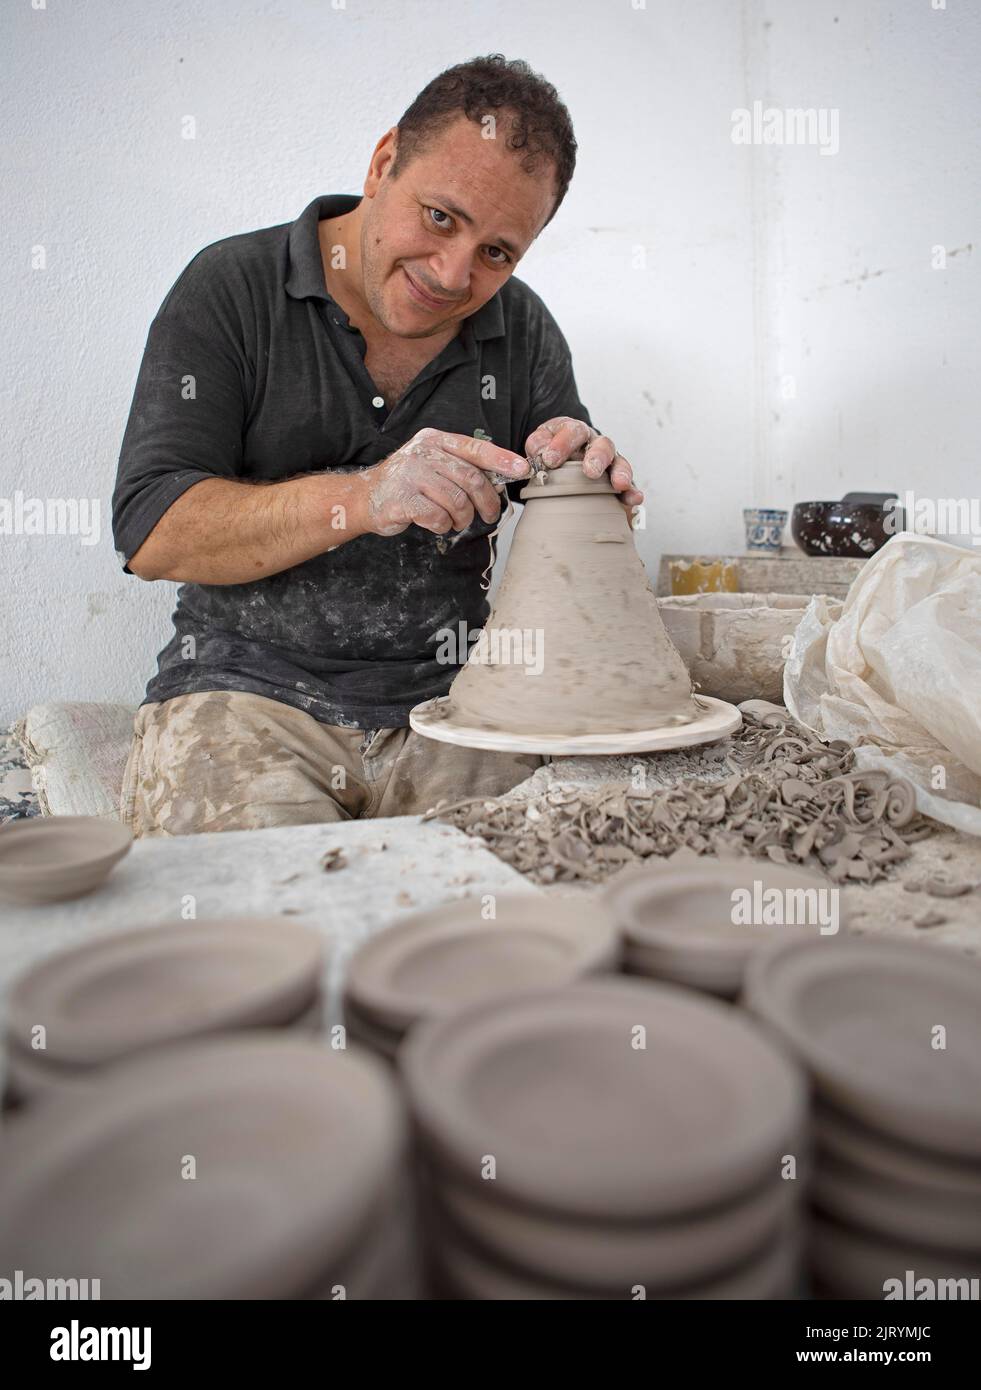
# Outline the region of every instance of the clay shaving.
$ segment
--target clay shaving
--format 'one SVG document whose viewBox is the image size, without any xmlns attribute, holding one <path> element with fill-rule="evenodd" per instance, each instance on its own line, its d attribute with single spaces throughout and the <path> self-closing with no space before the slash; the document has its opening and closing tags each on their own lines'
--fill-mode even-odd
<svg viewBox="0 0 981 1390">
<path fill-rule="evenodd" d="M 823 743 L 784 713 L 757 715 L 744 711 L 744 727 L 732 737 L 725 761 L 732 775 L 720 783 L 700 779 L 650 791 L 619 783 L 592 789 L 556 783 L 528 802 L 475 798 L 434 807 L 423 819 L 437 818 L 481 839 L 500 858 L 538 883 L 573 881 L 600 882 L 625 865 L 684 850 L 720 856 L 745 855 L 818 870 L 837 883 L 869 883 L 896 876 L 896 867 L 910 856 L 909 844 L 933 834 L 933 823 L 916 811 L 913 785 L 880 771 L 854 771 L 852 750 L 844 742 Z"/>
</svg>

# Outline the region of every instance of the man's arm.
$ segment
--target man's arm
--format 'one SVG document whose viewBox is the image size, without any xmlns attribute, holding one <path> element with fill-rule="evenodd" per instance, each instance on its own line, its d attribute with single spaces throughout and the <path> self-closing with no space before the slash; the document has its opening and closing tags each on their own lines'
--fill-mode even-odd
<svg viewBox="0 0 981 1390">
<path fill-rule="evenodd" d="M 364 475 L 354 474 L 319 474 L 271 483 L 258 484 L 215 478 L 200 480 L 174 501 L 127 563 L 131 572 L 146 580 L 163 579 L 211 585 L 248 583 L 280 572 L 368 532 Z"/>
<path fill-rule="evenodd" d="M 243 475 L 243 437 L 254 388 L 254 364 L 260 345 L 233 278 L 242 271 L 219 243 L 194 257 L 168 293 L 150 327 L 121 448 L 113 501 L 113 529 L 117 549 L 128 571 L 148 580 L 163 579 L 211 584 L 249 583 L 291 567 L 365 533 L 369 520 L 364 473 L 318 472 L 258 483 Z"/>
</svg>

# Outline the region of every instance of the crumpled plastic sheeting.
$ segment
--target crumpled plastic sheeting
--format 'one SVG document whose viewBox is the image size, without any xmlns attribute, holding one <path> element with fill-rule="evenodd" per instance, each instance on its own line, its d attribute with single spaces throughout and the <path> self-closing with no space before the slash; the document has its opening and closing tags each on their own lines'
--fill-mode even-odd
<svg viewBox="0 0 981 1390">
<path fill-rule="evenodd" d="M 829 600 L 815 595 L 798 626 L 784 675 L 784 701 L 792 716 L 825 740 L 844 740 L 853 746 L 858 769 L 883 769 L 914 784 L 918 811 L 966 833 L 981 835 L 981 553 L 905 531 L 895 536 L 869 561 L 852 585 L 836 622 L 829 614 Z M 947 786 L 938 787 L 940 767 Z"/>
</svg>

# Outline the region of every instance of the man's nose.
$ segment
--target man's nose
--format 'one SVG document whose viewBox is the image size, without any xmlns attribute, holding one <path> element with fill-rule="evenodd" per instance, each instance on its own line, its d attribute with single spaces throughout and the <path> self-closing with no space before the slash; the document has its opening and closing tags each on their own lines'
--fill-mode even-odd
<svg viewBox="0 0 981 1390">
<path fill-rule="evenodd" d="M 441 288 L 441 292 L 448 297 L 463 297 L 469 287 L 475 248 L 461 243 L 440 250 L 431 257 L 430 263 L 436 282 Z"/>
</svg>

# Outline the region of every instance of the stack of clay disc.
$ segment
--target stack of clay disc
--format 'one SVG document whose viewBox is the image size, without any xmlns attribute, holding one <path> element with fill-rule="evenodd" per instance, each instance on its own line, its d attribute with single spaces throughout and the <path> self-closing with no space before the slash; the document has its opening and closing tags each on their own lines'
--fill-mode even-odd
<svg viewBox="0 0 981 1390">
<path fill-rule="evenodd" d="M 788 944 L 753 960 L 747 974 L 746 1001 L 751 1009 L 780 1032 L 810 1071 L 816 1092 L 815 1125 L 817 1152 L 812 1198 L 811 1267 L 816 1289 L 842 1298 L 883 1298 L 885 1281 L 910 1271 L 928 1278 L 981 1278 L 981 965 L 945 947 L 852 937 L 831 948 L 826 942 Z"/>
<path fill-rule="evenodd" d="M 398 1055 L 422 1148 L 425 1205 L 435 1289 L 444 1296 L 471 1298 L 779 1298 L 795 1289 L 800 1181 L 786 1180 L 787 1157 L 806 1162 L 806 1087 L 800 1070 L 747 1018 L 725 1005 L 676 988 L 612 977 L 483 1003 L 415 1028 Z"/>
<path fill-rule="evenodd" d="M 834 936 L 840 927 L 837 889 L 820 876 L 770 862 L 742 858 L 648 865 L 623 871 L 608 882 L 602 897 L 624 934 L 624 964 L 628 972 L 681 984 L 733 999 L 740 992 L 747 963 L 754 952 L 790 937 L 809 939 Z"/>
<path fill-rule="evenodd" d="M 39 904 L 79 897 L 94 890 L 106 879 L 114 866 L 131 848 L 132 832 L 119 822 L 84 816 L 38 816 L 0 826 L 0 897 L 27 904 Z"/>
<path fill-rule="evenodd" d="M 404 1298 L 418 1296 L 413 1235 L 405 1194 L 406 1126 L 403 1105 L 388 1069 L 362 1050 L 334 1051 L 313 1041 L 263 1031 L 189 1043 L 152 1052 L 109 1070 L 97 1088 L 38 1107 L 6 1128 L 0 1150 L 0 1246 L 10 1267 L 65 1278 L 99 1278 L 102 1299 Z"/>
<path fill-rule="evenodd" d="M 9 1101 L 22 1102 L 73 1090 L 97 1080 L 106 1067 L 143 1050 L 208 1034 L 261 1027 L 308 1027 L 318 1015 L 322 959 L 322 940 L 312 929 L 281 919 L 244 919 L 183 923 L 103 936 L 45 959 L 17 981 L 9 998 L 6 1038 L 7 1094 Z"/>
<path fill-rule="evenodd" d="M 492 901 L 470 898 L 411 915 L 364 944 L 350 960 L 345 985 L 345 1019 L 349 1035 L 390 1059 L 409 1028 L 422 1019 L 450 1012 L 497 994 L 510 995 L 519 989 L 566 985 L 590 975 L 617 970 L 619 959 L 619 936 L 607 913 L 593 901 L 529 893 L 497 896 Z"/>
</svg>

